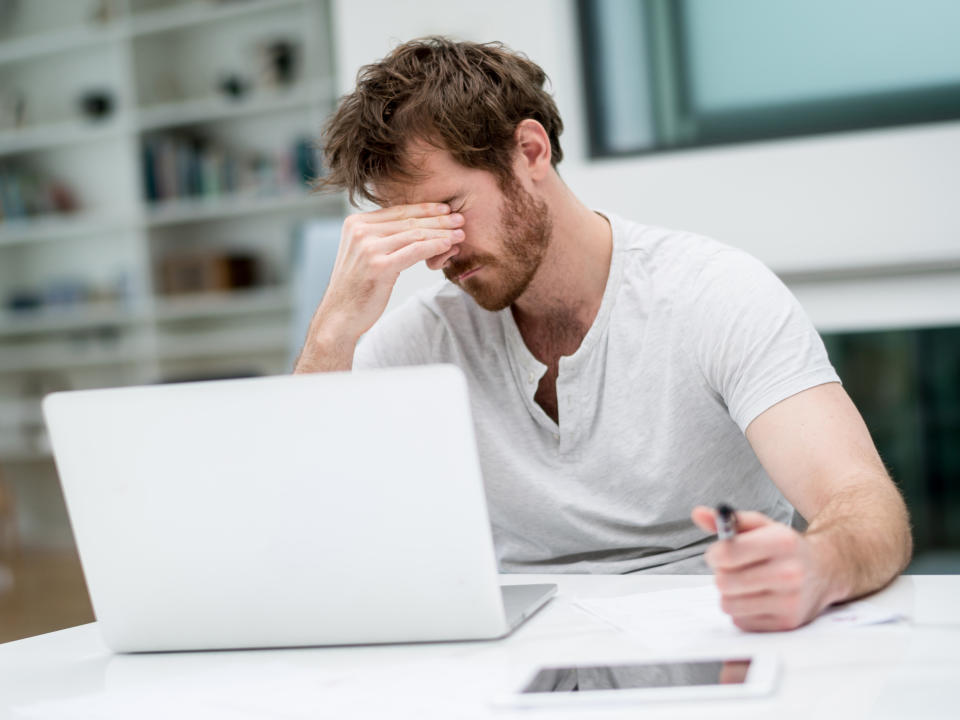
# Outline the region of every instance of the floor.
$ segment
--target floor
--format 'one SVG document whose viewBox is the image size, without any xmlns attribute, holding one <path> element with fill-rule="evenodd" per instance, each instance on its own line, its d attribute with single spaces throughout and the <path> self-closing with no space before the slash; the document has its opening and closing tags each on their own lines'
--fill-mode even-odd
<svg viewBox="0 0 960 720">
<path fill-rule="evenodd" d="M 67 551 L 22 551 L 6 563 L 13 583 L 0 590 L 0 643 L 16 640 L 93 621 L 94 617 L 79 560 L 75 552 Z M 0 579 L 0 586 L 5 585 Z"/>
</svg>

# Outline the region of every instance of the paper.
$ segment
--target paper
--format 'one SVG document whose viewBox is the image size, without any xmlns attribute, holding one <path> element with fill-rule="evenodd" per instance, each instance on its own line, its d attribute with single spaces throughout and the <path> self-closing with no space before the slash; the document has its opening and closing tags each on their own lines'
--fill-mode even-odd
<svg viewBox="0 0 960 720">
<path fill-rule="evenodd" d="M 720 594 L 714 585 L 652 592 L 610 598 L 577 600 L 576 604 L 583 610 L 627 632 L 641 636 L 644 643 L 654 648 L 673 648 L 731 638 L 745 635 L 720 608 Z M 828 609 L 808 625 L 790 632 L 812 632 L 892 622 L 900 619 L 900 615 L 866 601 L 856 601 Z"/>
</svg>

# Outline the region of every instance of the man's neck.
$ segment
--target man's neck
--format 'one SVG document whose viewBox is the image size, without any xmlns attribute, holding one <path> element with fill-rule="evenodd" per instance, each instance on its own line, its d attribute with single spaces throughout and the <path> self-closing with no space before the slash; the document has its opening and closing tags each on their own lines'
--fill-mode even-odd
<svg viewBox="0 0 960 720">
<path fill-rule="evenodd" d="M 557 336 L 558 332 L 566 337 L 562 354 L 573 354 L 591 326 L 600 308 L 609 272 L 612 254 L 612 230 L 607 219 L 585 207 L 557 177 L 557 187 L 552 190 L 555 197 L 548 197 L 552 224 L 551 242 L 539 269 L 527 289 L 511 308 L 520 330 L 529 345 L 533 335 Z"/>
</svg>

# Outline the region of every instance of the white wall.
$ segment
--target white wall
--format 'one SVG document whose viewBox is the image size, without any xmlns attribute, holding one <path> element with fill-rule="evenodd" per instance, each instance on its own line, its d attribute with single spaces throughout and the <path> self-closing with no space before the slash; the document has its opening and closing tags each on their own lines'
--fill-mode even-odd
<svg viewBox="0 0 960 720">
<path fill-rule="evenodd" d="M 562 177 L 589 205 L 613 211 L 642 222 L 699 231 L 750 251 L 785 276 L 818 325 L 823 329 L 960 323 L 960 122 L 955 122 L 682 151 L 620 160 L 590 161 L 586 154 L 586 129 L 580 77 L 579 39 L 573 0 L 428 0 L 409 4 L 376 0 L 334 0 L 338 71 L 341 91 L 351 90 L 358 67 L 384 56 L 397 42 L 432 33 L 479 41 L 500 40 L 539 63 L 549 74 L 564 123 Z M 402 277 L 393 301 L 438 278 L 420 266 Z M 856 275 L 868 267 L 877 278 L 826 277 L 819 270 L 852 269 Z M 795 275 L 801 271 L 816 271 L 802 279 Z"/>
</svg>

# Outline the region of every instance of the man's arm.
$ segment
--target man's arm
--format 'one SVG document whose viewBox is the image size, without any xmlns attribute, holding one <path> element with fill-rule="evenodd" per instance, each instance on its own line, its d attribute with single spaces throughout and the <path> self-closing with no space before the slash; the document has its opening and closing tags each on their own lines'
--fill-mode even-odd
<svg viewBox="0 0 960 720">
<path fill-rule="evenodd" d="M 434 268 L 456 253 L 465 236 L 463 215 L 450 213 L 449 205 L 441 203 L 423 203 L 418 205 L 393 206 L 370 212 L 348 216 L 343 225 L 338 253 L 326 292 L 311 321 L 304 346 L 295 364 L 294 373 L 324 372 L 351 369 L 354 350 L 359 339 L 382 315 L 400 273 L 423 259 Z"/>
<path fill-rule="evenodd" d="M 810 525 L 803 535 L 756 512 L 738 512 L 741 533 L 732 540 L 715 543 L 706 554 L 707 563 L 714 569 L 724 608 L 740 628 L 751 630 L 785 630 L 807 623 L 830 604 L 867 594 L 888 584 L 909 563 L 912 547 L 908 516 L 902 497 L 886 472 L 862 418 L 839 383 L 829 383 L 803 391 L 771 407 L 750 424 L 745 434 L 769 476 Z M 711 510 L 700 506 L 694 510 L 693 519 L 704 530 L 716 532 Z"/>
</svg>

